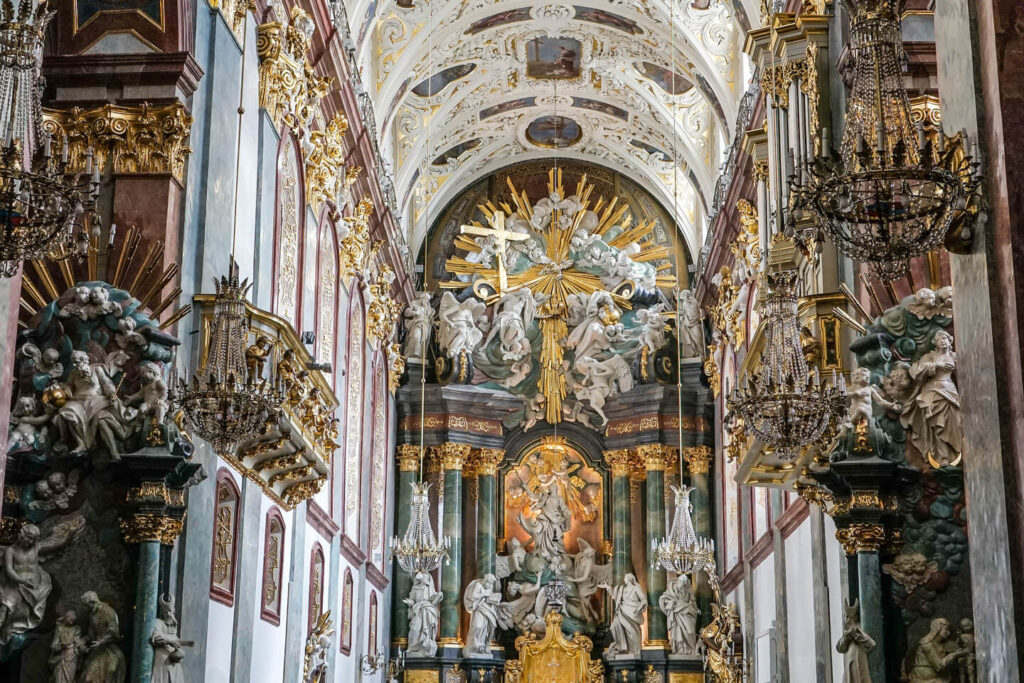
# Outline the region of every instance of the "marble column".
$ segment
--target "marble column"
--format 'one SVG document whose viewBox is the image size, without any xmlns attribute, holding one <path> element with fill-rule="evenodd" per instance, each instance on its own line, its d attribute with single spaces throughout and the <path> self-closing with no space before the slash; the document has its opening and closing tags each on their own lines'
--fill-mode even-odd
<svg viewBox="0 0 1024 683">
<path fill-rule="evenodd" d="M 149 641 L 155 626 L 159 588 L 160 544 L 159 540 L 147 539 L 139 543 L 138 573 L 137 578 L 131 660 L 130 683 L 149 683 L 152 677 L 154 653 Z"/>
<path fill-rule="evenodd" d="M 448 442 L 435 447 L 436 452 L 441 468 L 443 481 L 444 504 L 441 535 L 450 539 L 449 555 L 450 563 L 441 567 L 441 590 L 443 594 L 440 613 L 440 630 L 438 642 L 441 647 L 461 647 L 463 643 L 459 636 L 461 613 L 460 609 L 462 581 L 462 467 L 471 450 L 471 446 Z"/>
<path fill-rule="evenodd" d="M 497 469 L 505 454 L 503 450 L 484 448 L 475 453 L 475 468 L 478 479 L 477 552 L 477 568 L 480 575 L 494 572 L 495 568 L 497 525 L 497 511 L 496 488 Z"/>
<path fill-rule="evenodd" d="M 665 473 L 668 449 L 660 444 L 650 444 L 636 447 L 638 458 L 643 464 L 646 472 L 645 491 L 647 567 L 647 588 L 648 608 L 646 612 L 648 628 L 646 647 L 668 647 L 668 638 L 666 618 L 658 604 L 659 599 L 666 589 L 666 571 L 655 566 L 652 547 L 654 541 L 663 539 L 666 535 L 665 510 Z"/>
<path fill-rule="evenodd" d="M 396 453 L 397 467 L 395 533 L 400 537 L 405 533 L 410 521 L 411 509 L 412 485 L 418 481 L 420 458 L 420 446 L 407 444 L 397 445 Z M 392 647 L 406 647 L 408 636 L 408 607 L 402 600 L 408 596 L 412 586 L 412 577 L 406 572 L 396 565 L 393 573 L 394 589 L 392 602 Z"/>
<path fill-rule="evenodd" d="M 625 574 L 632 571 L 630 528 L 631 507 L 629 469 L 629 449 L 617 449 L 603 452 L 605 460 L 611 468 L 611 483 L 612 517 L 611 521 L 613 578 L 616 585 L 623 581 Z"/>
<path fill-rule="evenodd" d="M 872 681 L 886 681 L 886 656 L 883 595 L 881 581 L 881 564 L 879 554 L 886 537 L 885 528 L 879 524 L 857 522 L 837 531 L 837 535 L 847 555 L 856 557 L 858 595 L 862 628 L 877 644 L 868 654 L 869 669 Z"/>
</svg>

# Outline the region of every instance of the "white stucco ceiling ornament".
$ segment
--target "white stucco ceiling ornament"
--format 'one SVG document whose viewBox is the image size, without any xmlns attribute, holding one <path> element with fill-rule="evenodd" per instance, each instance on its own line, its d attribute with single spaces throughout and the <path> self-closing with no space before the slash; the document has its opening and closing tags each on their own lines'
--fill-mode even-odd
<svg viewBox="0 0 1024 683">
<path fill-rule="evenodd" d="M 706 10 L 690 0 L 679 0 L 672 8 L 666 0 L 585 0 L 538 3 L 484 0 L 361 0 L 354 5 L 353 31 L 366 27 L 370 37 L 360 42 L 366 80 L 373 83 L 376 119 L 384 153 L 394 159 L 396 192 L 411 218 L 424 210 L 423 198 L 428 198 L 431 214 L 490 169 L 553 155 L 612 166 L 646 187 L 668 207 L 680 200 L 680 227 L 692 252 L 703 240 L 696 208 L 709 205 L 723 152 L 727 149 L 742 86 L 737 83 L 740 31 L 728 0 L 710 0 Z M 421 219 L 409 225 L 411 248 L 418 250 L 423 231 Z M 553 148 L 542 144 L 552 136 L 560 143 Z M 674 13 L 674 38 L 669 22 Z"/>
</svg>

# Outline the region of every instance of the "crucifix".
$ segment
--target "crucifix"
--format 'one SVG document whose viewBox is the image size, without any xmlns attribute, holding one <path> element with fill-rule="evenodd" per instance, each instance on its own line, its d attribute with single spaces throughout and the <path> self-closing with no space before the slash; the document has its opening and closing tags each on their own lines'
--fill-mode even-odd
<svg viewBox="0 0 1024 683">
<path fill-rule="evenodd" d="M 504 261 L 506 244 L 512 241 L 523 241 L 529 239 L 529 234 L 506 230 L 504 212 L 496 211 L 488 220 L 490 228 L 474 225 L 460 225 L 460 233 L 486 237 L 493 237 L 495 241 L 495 251 L 497 258 L 498 282 L 497 295 L 503 294 L 508 288 L 507 274 Z"/>
</svg>

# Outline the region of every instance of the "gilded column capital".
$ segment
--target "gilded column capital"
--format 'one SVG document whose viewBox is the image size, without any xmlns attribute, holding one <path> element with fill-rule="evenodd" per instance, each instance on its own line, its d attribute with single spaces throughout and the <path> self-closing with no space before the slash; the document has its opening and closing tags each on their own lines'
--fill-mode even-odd
<svg viewBox="0 0 1024 683">
<path fill-rule="evenodd" d="M 856 522 L 836 530 L 836 536 L 847 555 L 853 555 L 859 552 L 879 552 L 886 542 L 886 533 L 884 525 L 879 523 Z"/>
<path fill-rule="evenodd" d="M 682 456 L 686 463 L 689 474 L 708 474 L 710 470 L 710 463 L 712 459 L 712 452 L 710 446 L 703 446 L 683 447 L 682 452 Z"/>
<path fill-rule="evenodd" d="M 398 466 L 400 472 L 414 472 L 418 471 L 420 464 L 420 456 L 421 446 L 410 444 L 399 444 L 396 449 L 396 459 Z"/>
<path fill-rule="evenodd" d="M 670 457 L 670 449 L 662 444 L 646 444 L 635 447 L 638 459 L 646 471 L 665 471 Z"/>
<path fill-rule="evenodd" d="M 493 476 L 497 474 L 497 468 L 505 458 L 505 451 L 501 449 L 481 448 L 474 452 L 474 462 L 476 474 Z"/>
<path fill-rule="evenodd" d="M 769 180 L 769 165 L 767 160 L 761 160 L 757 161 L 753 161 L 752 165 L 753 177 L 756 182 L 763 182 L 767 184 Z"/>
<path fill-rule="evenodd" d="M 472 449 L 471 445 L 446 442 L 432 448 L 434 453 L 440 462 L 442 470 L 456 470 L 461 471 Z"/>
<path fill-rule="evenodd" d="M 120 527 L 126 543 L 135 544 L 147 541 L 156 541 L 166 545 L 173 545 L 182 528 L 182 520 L 172 517 L 150 514 L 137 513 L 120 520 Z"/>
<path fill-rule="evenodd" d="M 607 450 L 603 452 L 603 457 L 610 467 L 613 476 L 626 476 L 629 474 L 630 456 L 629 449 L 616 449 L 612 450 Z"/>
<path fill-rule="evenodd" d="M 68 173 L 84 173 L 88 149 L 93 149 L 95 163 L 102 169 L 106 167 L 109 158 L 114 173 L 119 175 L 140 174 L 169 174 L 179 181 L 183 181 L 185 165 L 191 150 L 186 144 L 193 120 L 183 104 L 179 102 L 157 107 L 145 102 L 137 106 L 126 106 L 110 104 L 88 110 L 80 108 L 43 110 L 43 128 L 52 136 L 54 148 L 59 148 L 65 141 L 68 146 Z"/>
</svg>

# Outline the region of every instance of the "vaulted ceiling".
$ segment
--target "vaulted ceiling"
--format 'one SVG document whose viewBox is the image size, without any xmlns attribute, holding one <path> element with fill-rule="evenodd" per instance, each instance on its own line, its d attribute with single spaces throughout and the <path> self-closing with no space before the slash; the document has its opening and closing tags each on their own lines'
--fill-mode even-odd
<svg viewBox="0 0 1024 683">
<path fill-rule="evenodd" d="M 650 190 L 667 208 L 678 207 L 678 223 L 693 258 L 703 239 L 702 227 L 723 155 L 731 137 L 744 80 L 739 23 L 728 0 L 678 0 L 673 9 L 668 0 L 577 0 L 533 5 L 519 0 L 358 0 L 348 13 L 360 51 L 364 82 L 372 94 L 383 151 L 392 158 L 396 190 L 414 254 L 422 243 L 429 219 L 479 177 L 514 162 L 559 157 L 600 164 L 621 172 Z"/>
</svg>

